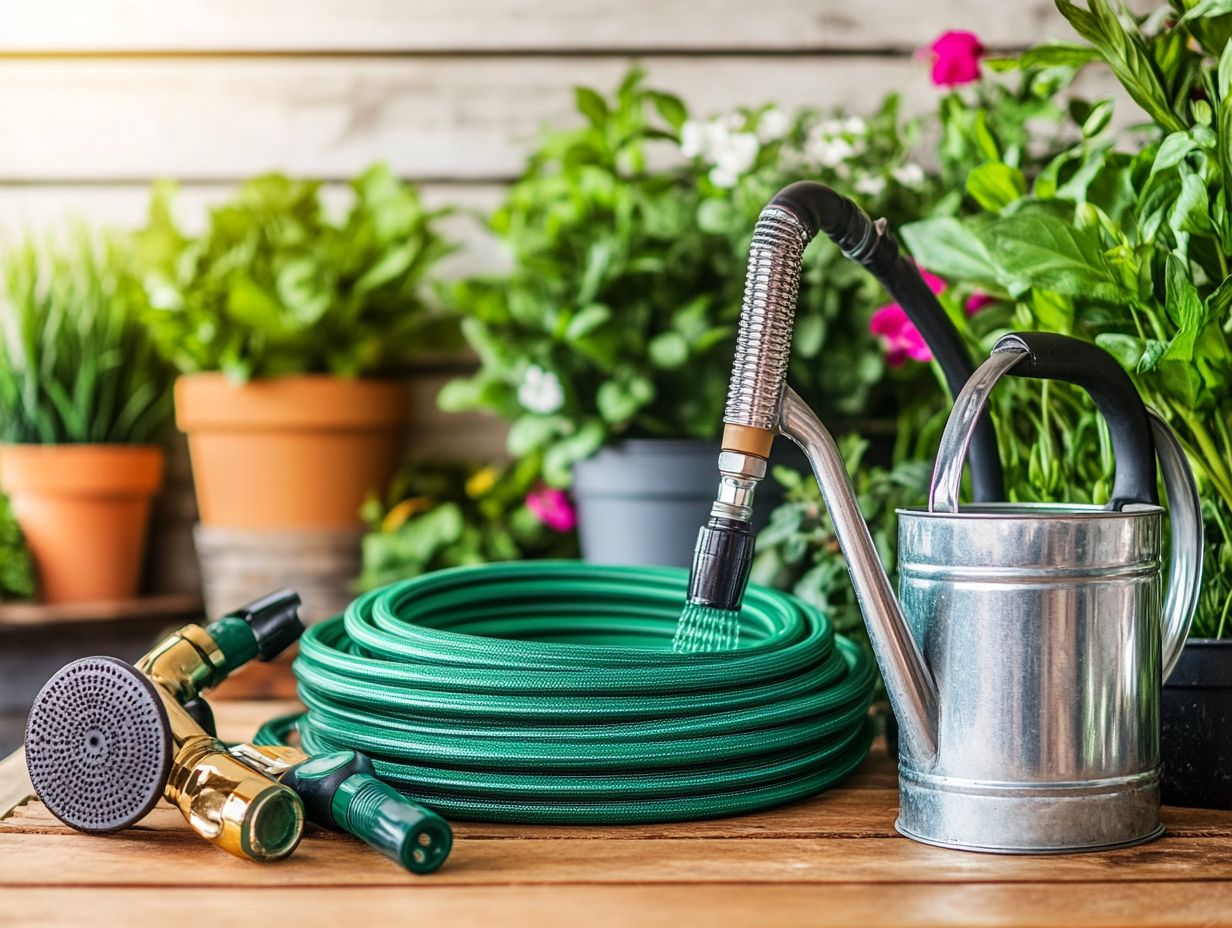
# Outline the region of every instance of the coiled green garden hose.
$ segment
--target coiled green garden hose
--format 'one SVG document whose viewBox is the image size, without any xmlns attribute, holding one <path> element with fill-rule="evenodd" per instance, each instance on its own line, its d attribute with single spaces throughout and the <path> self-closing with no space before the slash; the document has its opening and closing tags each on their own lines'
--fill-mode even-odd
<svg viewBox="0 0 1232 928">
<path fill-rule="evenodd" d="M 836 635 L 820 611 L 786 594 L 752 585 L 743 604 L 738 651 L 674 654 L 671 645 L 686 589 L 686 572 L 667 568 L 636 568 L 540 561 L 461 568 L 429 574 L 362 595 L 344 615 L 307 629 L 294 667 L 307 714 L 293 720 L 309 753 L 353 748 L 372 756 L 379 776 L 446 817 L 508 822 L 621 823 L 691 819 L 747 812 L 811 795 L 842 779 L 865 758 L 872 737 L 867 715 L 875 681 L 871 659 L 857 646 Z M 270 722 L 258 740 L 281 740 L 289 723 Z"/>
</svg>

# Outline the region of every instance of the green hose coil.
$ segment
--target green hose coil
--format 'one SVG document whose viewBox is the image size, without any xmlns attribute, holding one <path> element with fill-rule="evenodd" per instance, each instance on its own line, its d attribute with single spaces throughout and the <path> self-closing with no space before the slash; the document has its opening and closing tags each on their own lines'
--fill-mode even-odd
<svg viewBox="0 0 1232 928">
<path fill-rule="evenodd" d="M 742 813 L 809 796 L 841 780 L 865 759 L 872 736 L 867 714 L 873 692 L 873 663 L 861 648 L 837 635 L 818 610 L 784 593 L 751 585 L 744 601 L 738 651 L 674 654 L 671 645 L 686 590 L 687 574 L 677 569 L 616 567 L 541 561 L 467 567 L 433 573 L 367 593 L 353 602 L 344 615 L 307 629 L 294 667 L 307 713 L 297 721 L 303 748 L 312 753 L 352 748 L 369 754 L 380 777 L 449 818 L 511 822 L 618 823 L 680 820 Z M 259 736 L 269 741 L 282 734 L 269 725 Z"/>
</svg>

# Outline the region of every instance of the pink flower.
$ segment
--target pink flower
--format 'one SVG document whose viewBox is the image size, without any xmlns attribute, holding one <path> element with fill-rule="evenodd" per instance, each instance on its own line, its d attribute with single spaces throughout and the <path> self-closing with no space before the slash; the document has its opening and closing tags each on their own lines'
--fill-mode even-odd
<svg viewBox="0 0 1232 928">
<path fill-rule="evenodd" d="M 566 493 L 558 489 L 544 487 L 533 491 L 526 497 L 525 504 L 538 520 L 552 530 L 559 533 L 571 532 L 575 527 L 577 520 L 576 512 Z"/>
<path fill-rule="evenodd" d="M 996 298 L 986 293 L 979 291 L 975 291 L 967 300 L 964 305 L 967 316 L 973 316 L 989 306 L 998 302 Z"/>
<path fill-rule="evenodd" d="M 871 318 L 869 328 L 872 334 L 880 336 L 885 343 L 887 362 L 894 367 L 900 367 L 908 358 L 924 362 L 932 360 L 931 352 L 918 331 L 898 304 L 890 304 L 877 310 Z"/>
<path fill-rule="evenodd" d="M 901 306 L 897 304 L 889 304 L 878 309 L 870 319 L 869 329 L 871 333 L 882 338 L 886 349 L 887 363 L 894 367 L 899 367 L 909 358 L 916 361 L 925 362 L 932 360 L 931 352 L 924 340 Z M 942 292 L 947 286 L 945 281 L 921 267 L 919 272 L 930 290 L 935 294 Z"/>
<path fill-rule="evenodd" d="M 932 55 L 931 79 L 935 85 L 951 87 L 969 83 L 978 79 L 981 73 L 979 61 L 985 50 L 983 44 L 975 34 L 967 31 L 947 31 L 935 40 L 928 49 Z"/>
</svg>

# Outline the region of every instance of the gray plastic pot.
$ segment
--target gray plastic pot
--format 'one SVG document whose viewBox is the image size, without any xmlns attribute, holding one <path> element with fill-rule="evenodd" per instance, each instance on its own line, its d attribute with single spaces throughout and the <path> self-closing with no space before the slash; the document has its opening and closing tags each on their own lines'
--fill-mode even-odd
<svg viewBox="0 0 1232 928">
<path fill-rule="evenodd" d="M 593 458 L 575 464 L 573 491 L 578 507 L 581 552 L 583 559 L 600 564 L 689 566 L 698 529 L 708 517 L 719 479 L 717 468 L 718 443 L 689 440 L 646 440 L 628 440 L 600 450 Z M 765 526 L 772 509 L 782 500 L 782 489 L 772 478 L 765 479 L 758 488 L 754 510 L 754 529 Z M 803 466 L 803 456 L 780 461 L 777 447 L 774 462 Z"/>
<path fill-rule="evenodd" d="M 1180 659 L 1163 689 L 1161 711 L 1162 718 L 1161 751 L 1163 762 L 1162 800 L 1167 804 L 1207 808 L 1232 809 L 1232 639 L 1192 639 L 1185 645 Z"/>
</svg>

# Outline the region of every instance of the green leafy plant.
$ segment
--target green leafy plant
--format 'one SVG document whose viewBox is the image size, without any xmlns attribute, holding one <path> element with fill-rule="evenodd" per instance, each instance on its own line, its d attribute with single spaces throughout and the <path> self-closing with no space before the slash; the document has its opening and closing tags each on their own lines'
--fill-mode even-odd
<svg viewBox="0 0 1232 928">
<path fill-rule="evenodd" d="M 1227 386 L 1232 375 L 1232 281 L 1227 260 L 1232 252 L 1232 154 L 1232 9 L 1218 3 L 1174 3 L 1171 22 L 1159 16 L 1138 20 L 1107 0 L 1091 0 L 1085 7 L 1059 0 L 1057 6 L 1091 47 L 1083 53 L 1105 61 L 1152 122 L 1130 146 L 1107 128 L 1111 103 L 1095 104 L 1081 123 L 1081 139 L 1024 180 L 1020 195 L 982 204 L 984 212 L 941 228 L 928 221 L 904 232 L 915 253 L 936 271 L 979 283 L 1015 303 L 1024 328 L 1049 329 L 1088 338 L 1111 352 L 1131 374 L 1146 399 L 1165 415 L 1185 447 L 1204 498 L 1208 546 L 1203 591 L 1193 633 L 1198 637 L 1232 635 L 1232 394 Z M 989 151 L 986 164 L 999 171 L 999 152 Z M 1068 453 L 1081 458 L 1084 446 L 1071 441 Z M 1049 56 L 1052 45 L 1027 54 Z M 943 231 L 945 248 L 933 247 Z"/>
<path fill-rule="evenodd" d="M 1028 180 L 1072 147 L 1081 133 L 1068 120 L 1074 113 L 1106 127 L 1108 110 L 1074 97 L 1063 106 L 1057 95 L 1069 87 L 1077 70 L 1094 58 L 1091 52 L 1076 45 L 1032 52 L 1017 61 L 989 60 L 993 77 L 974 80 L 943 95 L 937 109 L 940 185 L 931 180 L 934 195 L 925 204 L 897 203 L 887 215 L 908 218 L 930 212 L 928 219 L 902 229 L 908 247 L 927 272 L 941 304 L 976 358 L 985 356 L 998 337 L 1010 330 L 1036 327 L 1029 309 L 1010 299 L 984 271 L 987 253 L 966 234 L 966 218 L 1020 195 Z M 1076 502 L 1104 502 L 1110 489 L 1111 460 L 1107 431 L 1082 394 L 1059 383 L 1008 379 L 991 396 L 1009 499 L 1024 502 L 1064 499 Z M 842 444 L 861 505 L 886 566 L 892 569 L 896 550 L 894 508 L 922 503 L 938 442 L 950 408 L 940 369 L 900 359 L 896 441 L 891 468 L 870 465 L 866 446 L 850 437 Z M 861 622 L 842 555 L 812 479 L 780 470 L 775 473 L 787 486 L 787 497 L 759 539 L 756 575 L 823 606 L 848 633 L 861 634 Z M 807 281 L 800 298 L 807 301 L 822 281 Z M 1090 454 L 1073 455 L 1074 445 L 1090 449 Z"/>
<path fill-rule="evenodd" d="M 222 370 L 236 380 L 320 372 L 347 377 L 402 372 L 415 357 L 455 345 L 455 325 L 431 306 L 423 291 L 431 266 L 452 249 L 435 228 L 441 213 L 425 210 L 415 188 L 398 180 L 385 165 L 374 165 L 349 183 L 351 203 L 340 221 L 329 217 L 319 183 L 272 174 L 246 181 L 231 200 L 211 211 L 206 229 L 199 237 L 183 234 L 172 216 L 173 187 L 157 186 L 145 228 L 136 236 L 150 305 L 145 318 L 161 351 L 183 372 Z"/>
<path fill-rule="evenodd" d="M 12 512 L 9 500 L 0 493 L 0 602 L 33 599 L 37 591 L 33 561 L 25 544 L 21 530 Z"/>
<path fill-rule="evenodd" d="M 774 476 L 785 488 L 785 501 L 774 510 L 769 523 L 759 536 L 751 579 L 787 590 L 824 610 L 839 633 L 864 639 L 864 623 L 831 520 L 822 501 L 820 491 L 812 477 L 786 468 L 776 468 Z M 926 461 L 910 458 L 889 469 L 866 465 L 867 441 L 856 434 L 840 439 L 840 448 L 856 494 L 858 505 L 872 532 L 874 542 L 888 571 L 893 569 L 897 544 L 894 512 L 898 508 L 921 505 L 926 499 L 931 465 Z"/>
<path fill-rule="evenodd" d="M 548 557 L 564 558 L 577 556 L 576 536 L 571 531 L 545 522 L 536 493 L 537 468 L 532 460 L 510 465 L 473 465 L 457 462 L 419 463 L 405 468 L 391 487 L 386 501 L 369 499 L 364 514 L 370 529 L 363 542 L 363 570 L 358 587 L 368 589 L 437 569 L 498 561 Z"/>
<path fill-rule="evenodd" d="M 8 250 L 0 261 L 3 277 L 0 323 L 0 439 L 6 442 L 35 444 L 106 443 L 142 444 L 153 441 L 168 421 L 170 409 L 170 371 L 157 355 L 139 319 L 143 299 L 139 281 L 131 274 L 127 249 L 118 239 L 77 228 L 63 243 L 26 241 Z"/>
<path fill-rule="evenodd" d="M 893 97 L 870 120 L 809 112 L 787 115 L 771 107 L 735 111 L 704 121 L 692 120 L 679 98 L 645 86 L 642 72 L 632 71 L 610 98 L 582 86 L 575 91 L 582 127 L 548 132 L 490 225 L 513 253 L 509 274 L 459 283 L 453 294 L 465 335 L 481 360 L 478 375 L 448 384 L 439 401 L 447 409 L 487 408 L 511 422 L 509 452 L 541 459 L 544 477 L 558 487 L 570 482 L 572 465 L 612 441 L 628 437 L 714 438 L 720 426 L 749 241 L 757 214 L 777 188 L 801 177 L 818 178 L 854 196 L 876 213 L 923 216 L 940 193 L 938 182 L 905 155 L 915 129 L 901 121 Z M 884 359 L 868 330 L 868 319 L 884 296 L 863 271 L 843 260 L 829 242 L 818 242 L 807 256 L 808 295 L 800 307 L 793 381 L 817 408 L 836 417 L 866 414 L 884 375 Z"/>
</svg>

